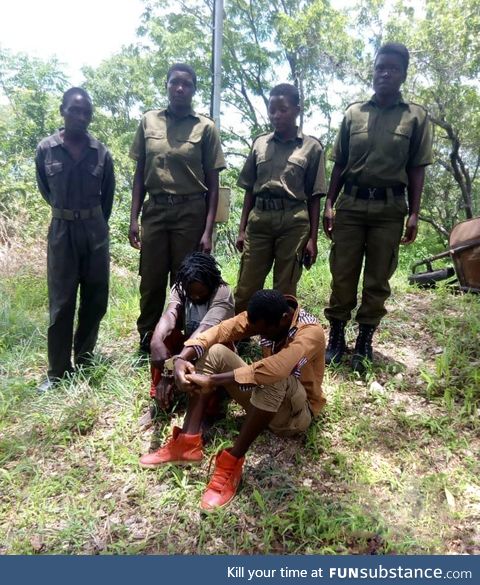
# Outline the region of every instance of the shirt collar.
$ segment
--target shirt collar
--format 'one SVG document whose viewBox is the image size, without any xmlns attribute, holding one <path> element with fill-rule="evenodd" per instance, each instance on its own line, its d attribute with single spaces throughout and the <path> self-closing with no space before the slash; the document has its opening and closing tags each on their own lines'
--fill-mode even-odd
<svg viewBox="0 0 480 585">
<path fill-rule="evenodd" d="M 297 127 L 297 133 L 295 137 L 286 141 L 280 139 L 276 136 L 275 132 L 271 132 L 268 136 L 267 138 L 267 142 L 269 142 L 274 139 L 278 142 L 283 143 L 288 143 L 294 141 L 295 141 L 301 144 L 302 143 L 304 138 L 304 134 L 303 133 L 299 127 Z"/>
<path fill-rule="evenodd" d="M 291 324 L 290 328 L 287 335 L 287 339 L 291 339 L 296 333 L 298 329 L 298 321 L 301 309 L 297 300 L 294 296 L 290 295 L 283 295 L 290 307 L 294 308 L 294 313 Z"/>
<path fill-rule="evenodd" d="M 190 109 L 185 115 L 180 118 L 172 113 L 172 112 L 169 106 L 166 106 L 168 107 L 160 112 L 163 113 L 163 114 L 172 118 L 179 120 L 186 118 L 190 116 L 197 118 L 199 117 L 197 113 L 191 107 Z"/>
<path fill-rule="evenodd" d="M 388 107 L 393 107 L 399 105 L 403 105 L 408 106 L 408 104 L 403 98 L 402 94 L 400 92 L 399 95 L 396 101 L 390 106 Z M 374 95 L 370 98 L 369 103 L 373 104 L 373 105 L 377 106 L 376 94 L 372 94 Z"/>
<path fill-rule="evenodd" d="M 65 128 L 61 127 L 54 134 L 49 137 L 49 141 L 48 143 L 50 147 L 60 146 L 64 146 L 64 140 L 60 133 Z M 86 134 L 88 139 L 88 147 L 98 150 L 99 146 L 99 142 L 94 138 L 87 132 Z"/>
</svg>

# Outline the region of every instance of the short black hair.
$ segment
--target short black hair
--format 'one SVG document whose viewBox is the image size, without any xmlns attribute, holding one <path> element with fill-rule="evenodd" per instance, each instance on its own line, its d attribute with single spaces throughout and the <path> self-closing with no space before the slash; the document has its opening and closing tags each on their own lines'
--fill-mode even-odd
<svg viewBox="0 0 480 585">
<path fill-rule="evenodd" d="M 80 95 L 84 98 L 87 99 L 92 105 L 92 100 L 90 96 L 86 90 L 80 87 L 72 87 L 67 90 L 64 93 L 62 97 L 62 105 L 64 108 L 66 104 L 69 99 L 74 95 Z"/>
<path fill-rule="evenodd" d="M 212 294 L 221 284 L 226 284 L 222 278 L 218 264 L 212 255 L 200 252 L 194 252 L 185 258 L 180 267 L 177 273 L 173 287 L 184 301 L 186 297 L 186 292 L 189 285 L 194 282 L 199 282 L 206 286 Z"/>
<path fill-rule="evenodd" d="M 279 96 L 283 96 L 287 97 L 292 106 L 298 106 L 300 102 L 300 98 L 298 89 L 294 85 L 286 83 L 282 83 L 277 85 L 271 89 L 269 95 L 270 97 Z"/>
<path fill-rule="evenodd" d="M 168 69 L 166 78 L 167 84 L 171 76 L 174 71 L 181 71 L 186 72 L 191 75 L 192 79 L 195 88 L 196 90 L 197 84 L 197 76 L 195 70 L 190 65 L 183 63 L 175 63 Z"/>
<path fill-rule="evenodd" d="M 404 70 L 406 74 L 408 69 L 410 56 L 407 48 L 404 44 L 395 42 L 390 42 L 382 45 L 378 51 L 375 57 L 375 63 L 381 54 L 394 54 L 398 56 L 401 60 L 404 66 Z"/>
<path fill-rule="evenodd" d="M 255 292 L 250 299 L 247 308 L 247 315 L 249 323 L 254 324 L 262 320 L 268 325 L 277 325 L 285 313 L 288 313 L 290 308 L 283 294 L 276 290 L 265 289 Z"/>
</svg>

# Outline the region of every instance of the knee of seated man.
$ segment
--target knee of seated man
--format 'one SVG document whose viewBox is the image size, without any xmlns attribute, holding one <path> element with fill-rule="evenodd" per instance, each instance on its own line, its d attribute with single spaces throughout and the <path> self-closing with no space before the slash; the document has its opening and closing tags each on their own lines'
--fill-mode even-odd
<svg viewBox="0 0 480 585">
<path fill-rule="evenodd" d="M 209 349 L 206 355 L 204 355 L 202 359 L 209 362 L 214 369 L 222 366 L 226 353 L 231 351 L 222 344 L 213 344 Z"/>
</svg>

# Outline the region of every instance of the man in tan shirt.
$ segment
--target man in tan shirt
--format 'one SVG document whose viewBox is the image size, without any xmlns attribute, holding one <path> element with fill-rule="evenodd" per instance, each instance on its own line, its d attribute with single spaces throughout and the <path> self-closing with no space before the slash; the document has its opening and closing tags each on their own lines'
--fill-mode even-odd
<svg viewBox="0 0 480 585">
<path fill-rule="evenodd" d="M 207 330 L 194 339 L 187 340 L 181 353 L 174 357 L 176 385 L 189 394 L 189 403 L 182 430 L 174 426 L 173 435 L 165 445 L 156 451 L 141 458 L 141 464 L 146 467 L 155 467 L 169 463 L 183 464 L 200 462 L 203 456 L 200 426 L 211 393 L 222 386 L 247 412 L 247 417 L 233 446 L 217 453 L 214 473 L 201 500 L 201 509 L 208 511 L 227 505 L 234 498 L 241 476 L 246 452 L 259 434 L 268 427 L 277 435 L 290 436 L 307 430 L 313 416 L 317 415 L 325 404 L 321 386 L 323 377 L 325 343 L 323 330 L 314 317 L 300 308 L 296 299 L 273 290 L 262 290 L 255 293 L 250 300 L 246 311 Z M 265 358 L 248 366 L 238 355 L 222 344 L 254 335 L 260 335 Z"/>
</svg>

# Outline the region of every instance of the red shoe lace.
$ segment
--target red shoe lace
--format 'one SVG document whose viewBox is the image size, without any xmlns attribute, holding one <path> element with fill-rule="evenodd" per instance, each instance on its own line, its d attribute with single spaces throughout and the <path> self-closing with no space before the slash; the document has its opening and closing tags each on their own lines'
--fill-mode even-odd
<svg viewBox="0 0 480 585">
<path fill-rule="evenodd" d="M 211 489 L 216 491 L 221 492 L 225 485 L 228 481 L 233 473 L 233 469 L 224 468 L 220 467 L 221 468 L 215 468 L 213 475 L 206 489 Z M 210 470 L 211 464 L 213 459 L 215 455 L 210 458 L 208 473 Z"/>
</svg>

